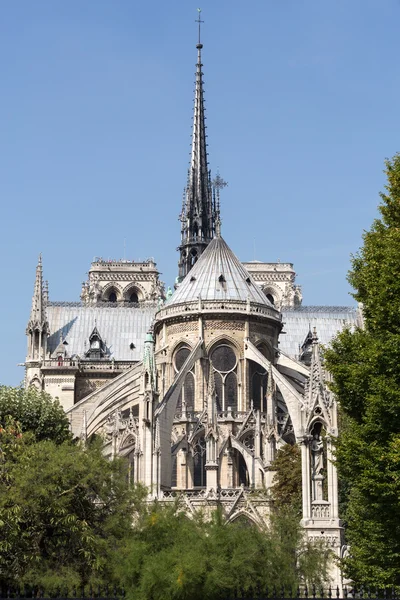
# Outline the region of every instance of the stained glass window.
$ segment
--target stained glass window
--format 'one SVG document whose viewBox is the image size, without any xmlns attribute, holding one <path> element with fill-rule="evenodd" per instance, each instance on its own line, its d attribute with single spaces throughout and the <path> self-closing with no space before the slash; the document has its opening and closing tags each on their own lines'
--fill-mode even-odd
<svg viewBox="0 0 400 600">
<path fill-rule="evenodd" d="M 238 398 L 237 371 L 237 357 L 234 349 L 226 344 L 221 344 L 212 350 L 210 357 L 213 365 L 216 394 L 217 408 L 220 411 L 225 411 L 229 408 L 233 410 L 237 410 Z"/>
</svg>

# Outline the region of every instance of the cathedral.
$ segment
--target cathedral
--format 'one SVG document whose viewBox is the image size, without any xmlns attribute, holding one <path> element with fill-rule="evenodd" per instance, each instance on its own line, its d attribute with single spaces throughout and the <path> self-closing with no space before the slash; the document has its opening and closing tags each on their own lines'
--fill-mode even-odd
<svg viewBox="0 0 400 600">
<path fill-rule="evenodd" d="M 68 417 L 73 434 L 85 440 L 96 433 L 104 438 L 104 451 L 110 457 L 118 455 L 128 460 L 131 481 L 146 484 L 151 497 L 170 503 L 179 495 L 190 512 L 221 507 L 228 522 L 243 517 L 259 525 L 268 518 L 270 507 L 269 493 L 274 475 L 273 463 L 277 450 L 288 444 L 298 444 L 301 449 L 303 495 L 302 524 L 309 539 L 324 539 L 338 557 L 342 549 L 342 530 L 339 518 L 337 474 L 332 458 L 332 441 L 337 434 L 337 408 L 335 399 L 327 388 L 321 349 L 341 328 L 361 323 L 357 308 L 330 306 L 303 306 L 301 287 L 295 283 L 293 263 L 241 262 L 221 234 L 220 193 L 226 184 L 219 175 L 211 179 L 206 148 L 202 61 L 202 43 L 197 48 L 195 95 L 190 168 L 180 216 L 181 226 L 177 277 L 174 290 L 163 287 L 155 261 L 104 260 L 98 257 L 92 262 L 79 302 L 56 302 L 49 300 L 48 284 L 43 278 L 41 256 L 37 265 L 31 312 L 26 331 L 28 342 L 24 382 L 59 399 Z M 339 583 L 338 567 L 332 567 L 333 582 Z"/>
</svg>

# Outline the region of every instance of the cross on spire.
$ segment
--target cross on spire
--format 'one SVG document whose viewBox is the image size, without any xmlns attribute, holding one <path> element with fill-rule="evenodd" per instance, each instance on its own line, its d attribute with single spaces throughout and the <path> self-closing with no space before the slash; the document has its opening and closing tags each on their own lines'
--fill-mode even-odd
<svg viewBox="0 0 400 600">
<path fill-rule="evenodd" d="M 205 21 L 201 20 L 201 8 L 197 8 L 198 14 L 198 19 L 194 22 L 198 23 L 198 46 L 201 46 L 202 48 L 201 39 L 201 23 L 205 23 L 203 22 Z"/>
</svg>

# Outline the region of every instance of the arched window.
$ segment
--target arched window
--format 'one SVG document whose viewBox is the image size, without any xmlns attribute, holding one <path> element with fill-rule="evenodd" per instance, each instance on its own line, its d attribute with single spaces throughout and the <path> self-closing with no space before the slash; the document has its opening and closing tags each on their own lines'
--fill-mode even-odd
<svg viewBox="0 0 400 600">
<path fill-rule="evenodd" d="M 194 466 L 193 477 L 193 482 L 195 487 L 204 487 L 206 484 L 206 472 L 205 468 L 206 458 L 206 443 L 204 437 L 199 437 L 193 447 L 193 462 Z"/>
<path fill-rule="evenodd" d="M 190 258 L 190 265 L 191 267 L 196 263 L 198 258 L 197 254 L 197 250 L 196 249 L 192 249 L 191 251 Z"/>
<path fill-rule="evenodd" d="M 250 373 L 250 398 L 253 404 L 253 408 L 262 412 L 266 412 L 266 392 L 268 375 L 265 369 L 253 361 L 249 361 Z"/>
<path fill-rule="evenodd" d="M 238 398 L 237 371 L 237 357 L 232 347 L 226 344 L 220 344 L 211 351 L 210 357 L 215 371 L 215 385 L 217 400 L 217 406 L 218 410 L 225 411 L 229 408 L 234 411 L 237 410 Z"/>
<path fill-rule="evenodd" d="M 269 301 L 273 306 L 275 303 L 274 297 L 271 295 L 273 294 L 267 293 L 266 296 Z"/>
<path fill-rule="evenodd" d="M 250 483 L 249 475 L 246 463 L 242 455 L 238 450 L 234 449 L 232 453 L 232 457 L 234 470 L 234 487 L 238 487 L 241 485 L 248 487 Z"/>
<path fill-rule="evenodd" d="M 113 303 L 117 302 L 117 296 L 115 291 L 113 290 L 109 293 L 108 297 L 108 301 Z"/>
<path fill-rule="evenodd" d="M 192 370 L 187 373 L 177 402 L 177 411 L 183 410 L 181 409 L 184 402 L 187 411 L 194 411 L 195 407 L 195 386 L 194 367 Z M 190 348 L 186 346 L 180 346 L 175 353 L 173 363 L 176 374 L 180 371 L 191 352 Z"/>
<path fill-rule="evenodd" d="M 134 303 L 138 303 L 139 301 L 138 296 L 136 292 L 132 292 L 129 297 L 129 302 Z"/>
</svg>

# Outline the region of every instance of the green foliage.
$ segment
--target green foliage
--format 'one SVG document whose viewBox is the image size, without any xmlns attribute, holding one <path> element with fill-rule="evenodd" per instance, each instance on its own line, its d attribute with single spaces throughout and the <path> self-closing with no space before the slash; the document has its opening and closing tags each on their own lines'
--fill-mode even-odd
<svg viewBox="0 0 400 600">
<path fill-rule="evenodd" d="M 123 550 L 119 552 L 116 570 L 118 581 L 124 586 L 128 599 L 169 600 L 181 599 L 200 600 L 219 600 L 240 591 L 284 585 L 293 589 L 301 582 L 320 583 L 326 578 L 328 553 L 320 547 L 306 543 L 300 530 L 298 517 L 289 512 L 280 516 L 274 516 L 270 529 L 260 529 L 250 522 L 245 527 L 242 520 L 227 524 L 218 510 L 208 522 L 201 514 L 189 518 L 179 509 L 179 505 L 164 508 L 154 504 L 149 511 L 142 513 L 133 533 Z"/>
<path fill-rule="evenodd" d="M 327 366 L 333 376 L 332 388 L 339 401 L 344 422 L 337 446 L 336 453 L 339 476 L 346 481 L 346 506 L 347 535 L 350 546 L 350 556 L 345 562 L 346 574 L 357 583 L 380 587 L 400 584 L 399 560 L 400 556 L 400 437 L 400 153 L 386 163 L 387 185 L 379 209 L 381 216 L 363 236 L 364 245 L 353 259 L 349 280 L 355 289 L 355 298 L 363 303 L 365 329 L 352 331 L 346 330 L 337 336 L 325 356 Z"/>
<path fill-rule="evenodd" d="M 130 530 L 135 499 L 134 492 L 127 486 L 125 462 L 109 461 L 103 457 L 99 443 L 85 448 L 68 441 L 58 444 L 47 439 L 36 443 L 30 434 L 18 436 L 4 429 L 0 436 L 0 444 L 3 449 L 0 474 L 0 586 L 28 583 L 50 587 L 102 582 L 107 584 L 112 576 L 110 569 L 110 557 L 120 542 Z"/>
<path fill-rule="evenodd" d="M 288 507 L 292 507 L 296 514 L 300 515 L 302 508 L 302 478 L 301 455 L 300 449 L 298 445 L 287 444 L 277 451 L 276 457 L 270 468 L 276 472 L 273 478 L 273 486 L 271 492 L 271 496 L 274 502 L 275 509 L 279 511 Z"/>
<path fill-rule="evenodd" d="M 71 437 L 69 431 L 69 423 L 64 411 L 58 401 L 52 399 L 48 394 L 39 391 L 32 387 L 25 389 L 21 387 L 16 388 L 4 386 L 0 386 L 0 426 L 5 426 L 7 417 L 11 417 L 15 421 L 19 423 L 22 432 L 30 431 L 34 433 L 37 440 L 52 440 L 57 443 L 61 443 Z"/>
</svg>

